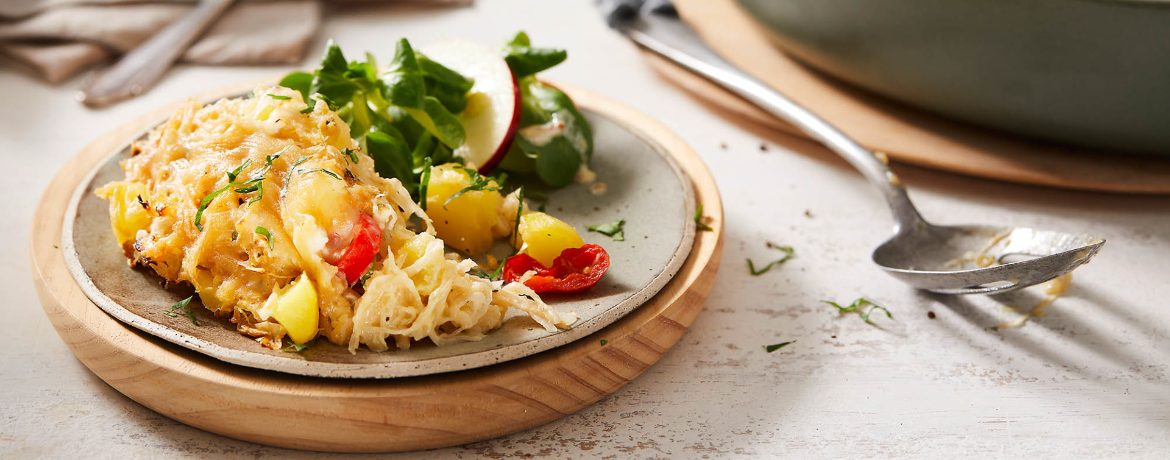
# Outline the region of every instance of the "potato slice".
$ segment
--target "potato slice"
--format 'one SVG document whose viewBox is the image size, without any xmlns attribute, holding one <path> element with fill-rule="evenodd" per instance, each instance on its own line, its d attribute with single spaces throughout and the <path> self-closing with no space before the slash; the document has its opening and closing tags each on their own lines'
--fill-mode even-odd
<svg viewBox="0 0 1170 460">
<path fill-rule="evenodd" d="M 578 232 L 568 224 L 542 212 L 533 212 L 521 216 L 518 230 L 525 252 L 547 267 L 551 266 L 553 262 L 565 249 L 582 247 L 584 243 Z"/>
</svg>

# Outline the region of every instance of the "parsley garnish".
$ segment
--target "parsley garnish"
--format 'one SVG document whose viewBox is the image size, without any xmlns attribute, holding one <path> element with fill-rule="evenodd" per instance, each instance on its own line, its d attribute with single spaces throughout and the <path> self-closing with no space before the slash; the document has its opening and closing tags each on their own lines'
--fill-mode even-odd
<svg viewBox="0 0 1170 460">
<path fill-rule="evenodd" d="M 296 162 L 291 166 L 294 168 L 302 164 L 308 160 L 309 160 L 309 156 L 305 156 L 300 158 L 297 162 Z"/>
<path fill-rule="evenodd" d="M 348 148 L 344 148 L 341 153 L 347 157 L 350 162 L 355 164 L 358 163 L 359 159 L 355 151 Z"/>
<path fill-rule="evenodd" d="M 364 287 L 366 283 L 373 273 L 376 267 L 379 260 L 378 254 L 374 254 L 373 260 L 368 270 L 361 276 L 357 282 L 357 284 Z"/>
<path fill-rule="evenodd" d="M 248 200 L 247 204 L 250 205 L 262 199 L 263 195 L 263 183 L 264 178 L 260 177 L 241 184 L 243 186 L 233 190 L 237 193 L 247 193 L 258 192 L 256 196 Z"/>
<path fill-rule="evenodd" d="M 311 347 L 315 342 L 311 341 L 305 344 L 290 343 L 287 347 L 282 348 L 282 351 L 298 353 L 302 351 Z"/>
<path fill-rule="evenodd" d="M 512 251 L 509 255 L 499 262 L 498 266 L 488 278 L 490 280 L 494 280 L 501 276 L 503 270 L 508 260 L 519 252 L 518 244 L 519 240 L 519 234 L 518 230 L 522 215 L 524 206 L 524 198 L 525 190 L 522 185 L 517 191 L 518 206 L 514 222 L 514 226 L 512 234 Z"/>
<path fill-rule="evenodd" d="M 767 353 L 771 353 L 790 344 L 795 342 L 795 340 L 789 341 L 771 345 L 764 346 Z"/>
<path fill-rule="evenodd" d="M 256 196 L 248 201 L 249 206 L 263 198 L 263 181 L 274 160 L 280 157 L 282 153 L 292 147 L 291 145 L 276 154 L 270 155 L 266 155 L 266 166 L 255 177 L 248 181 L 244 182 L 233 182 L 246 166 L 250 164 L 250 159 L 245 161 L 242 165 L 227 173 L 230 182 L 222 188 L 218 189 L 207 195 L 201 200 L 200 205 L 197 210 L 194 223 L 199 231 L 203 231 L 202 216 L 205 210 L 218 195 L 230 189 L 237 193 L 246 193 L 259 192 Z"/>
<path fill-rule="evenodd" d="M 201 220 L 203 213 L 216 196 L 234 187 L 244 185 L 241 183 L 237 183 L 233 182 L 207 195 L 202 199 L 194 220 L 195 225 L 199 231 L 203 231 L 203 226 Z"/>
<path fill-rule="evenodd" d="M 874 309 L 879 309 L 884 311 L 888 318 L 892 319 L 892 315 L 889 310 L 866 299 L 862 298 L 857 298 L 850 306 L 843 307 L 835 302 L 822 300 L 821 302 L 831 305 L 837 308 L 840 314 L 851 313 L 857 313 L 862 320 L 868 324 L 878 326 L 870 320 L 870 315 Z M 870 308 L 863 310 L 864 306 L 870 306 Z"/>
<path fill-rule="evenodd" d="M 506 174 L 502 173 L 499 177 L 484 176 L 480 175 L 476 170 L 462 166 L 455 167 L 469 174 L 470 185 L 460 190 L 448 198 L 443 205 L 445 210 L 448 203 L 465 193 L 471 191 L 501 191 L 501 185 L 506 181 Z M 496 185 L 491 185 L 494 181 Z"/>
<path fill-rule="evenodd" d="M 698 204 L 696 210 L 694 218 L 695 223 L 698 231 L 713 231 L 713 228 L 706 224 L 702 222 L 703 215 L 702 214 L 703 208 L 703 204 Z"/>
<path fill-rule="evenodd" d="M 162 314 L 172 317 L 176 317 L 178 316 L 177 312 L 182 310 L 187 318 L 196 326 L 200 325 L 193 313 L 190 309 L 189 305 L 195 295 L 193 295 L 171 306 L 168 310 L 164 310 Z"/>
<path fill-rule="evenodd" d="M 426 211 L 427 205 L 427 193 L 431 176 L 432 160 L 429 156 L 423 160 L 423 164 L 421 176 L 419 184 L 419 202 L 420 208 L 424 211 Z"/>
<path fill-rule="evenodd" d="M 301 175 L 303 175 L 314 172 L 321 172 L 329 175 L 338 180 L 343 180 L 340 176 L 333 172 L 326 169 L 320 168 L 315 168 L 302 172 Z"/>
<path fill-rule="evenodd" d="M 266 166 L 271 167 L 274 160 L 278 158 L 286 151 L 293 146 L 290 145 L 281 151 L 276 154 L 270 155 L 266 155 Z M 267 173 L 267 169 L 263 172 Z"/>
<path fill-rule="evenodd" d="M 248 159 L 246 161 L 236 168 L 226 174 L 229 182 L 235 181 L 237 177 L 246 167 L 250 165 L 251 161 L 252 160 Z"/>
<path fill-rule="evenodd" d="M 288 100 L 291 98 L 287 96 L 286 96 L 271 94 L 267 94 L 267 96 L 273 99 L 278 100 Z"/>
<path fill-rule="evenodd" d="M 586 227 L 588 231 L 600 233 L 605 235 L 611 237 L 613 241 L 625 241 L 623 228 L 625 221 L 624 219 L 619 219 L 611 223 Z"/>
<path fill-rule="evenodd" d="M 512 255 L 516 254 L 519 240 L 518 230 L 522 215 L 524 204 L 524 193 L 525 191 L 523 185 L 517 190 L 518 206 L 516 216 L 514 222 L 514 226 L 512 234 L 512 241 L 513 251 Z"/>
<path fill-rule="evenodd" d="M 774 261 L 758 270 L 755 267 L 753 261 L 749 258 L 747 261 L 751 275 L 758 276 L 767 272 L 774 266 L 782 264 L 791 258 L 794 253 L 794 248 L 787 246 L 779 246 L 768 241 L 765 245 L 769 248 L 778 250 L 787 254 L 780 259 Z"/>
<path fill-rule="evenodd" d="M 259 234 L 264 236 L 269 244 L 270 250 L 274 248 L 274 238 L 270 231 L 263 227 L 259 226 L 255 229 L 255 233 Z"/>
<path fill-rule="evenodd" d="M 604 346 L 607 345 L 608 341 L 604 339 L 601 339 L 600 341 L 600 345 Z"/>
</svg>

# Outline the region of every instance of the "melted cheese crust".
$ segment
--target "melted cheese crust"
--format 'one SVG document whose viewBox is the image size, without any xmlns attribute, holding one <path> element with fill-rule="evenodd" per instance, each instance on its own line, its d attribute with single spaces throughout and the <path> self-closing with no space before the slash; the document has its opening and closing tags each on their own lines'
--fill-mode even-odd
<svg viewBox="0 0 1170 460">
<path fill-rule="evenodd" d="M 98 195 L 109 200 L 115 232 L 131 262 L 151 268 L 170 283 L 192 284 L 206 308 L 236 323 L 240 332 L 254 337 L 267 347 L 280 347 L 286 332 L 264 306 L 278 291 L 305 272 L 318 292 L 320 335 L 355 352 L 362 343 L 375 350 L 387 350 L 391 339 L 399 349 L 428 338 L 438 344 L 453 340 L 476 340 L 500 325 L 509 306 L 523 310 L 552 332 L 576 321 L 572 314 L 557 314 L 522 284 L 499 285 L 469 274 L 474 262 L 449 258 L 430 221 L 398 180 L 379 177 L 371 160 L 350 137 L 349 127 L 321 101 L 309 112 L 299 92 L 282 87 L 258 88 L 252 98 L 226 99 L 207 106 L 192 100 L 135 146 L 133 156 L 122 163 L 126 178 L 98 189 Z M 372 216 L 384 233 L 378 261 L 362 292 L 349 286 L 334 264 L 353 238 L 361 214 Z M 413 214 L 425 229 L 417 234 L 409 223 Z M 406 246 L 425 249 L 419 254 L 406 254 Z"/>
</svg>

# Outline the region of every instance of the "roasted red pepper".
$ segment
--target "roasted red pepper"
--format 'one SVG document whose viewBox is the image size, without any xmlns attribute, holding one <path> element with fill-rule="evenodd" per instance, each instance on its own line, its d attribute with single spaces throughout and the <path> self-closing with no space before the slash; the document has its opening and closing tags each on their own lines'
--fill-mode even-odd
<svg viewBox="0 0 1170 460">
<path fill-rule="evenodd" d="M 347 281 L 351 285 L 358 280 L 374 260 L 375 255 L 379 252 L 383 233 L 377 223 L 368 215 L 362 214 L 357 226 L 355 235 L 350 245 L 341 256 L 336 265 L 340 273 L 344 275 Z"/>
<path fill-rule="evenodd" d="M 554 261 L 551 267 L 546 267 L 528 254 L 518 254 L 506 260 L 503 271 L 503 279 L 508 282 L 517 282 L 526 272 L 533 271 L 536 273 L 523 283 L 537 293 L 550 292 L 575 292 L 591 288 L 595 285 L 609 268 L 610 260 L 608 253 L 599 245 L 587 244 L 581 247 L 565 249 Z"/>
</svg>

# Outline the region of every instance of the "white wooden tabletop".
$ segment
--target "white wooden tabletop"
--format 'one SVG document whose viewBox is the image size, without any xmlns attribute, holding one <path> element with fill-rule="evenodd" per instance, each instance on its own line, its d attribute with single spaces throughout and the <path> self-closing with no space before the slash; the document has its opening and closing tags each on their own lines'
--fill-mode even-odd
<svg viewBox="0 0 1170 460">
<path fill-rule="evenodd" d="M 712 169 L 725 200 L 727 228 L 723 266 L 705 309 L 673 351 L 628 386 L 593 406 L 541 427 L 493 440 L 435 451 L 401 454 L 392 458 L 604 458 L 835 457 L 1020 458 L 1108 457 L 1165 458 L 1170 455 L 1170 339 L 1170 198 L 1081 193 L 999 183 L 895 165 L 925 217 L 940 223 L 998 223 L 1081 231 L 1108 239 L 1099 257 L 1076 272 L 1072 288 L 1041 317 L 1017 329 L 995 330 L 991 327 L 1015 317 L 1008 307 L 1028 308 L 1044 296 L 1037 287 L 1012 296 L 943 297 L 916 292 L 881 273 L 869 260 L 869 252 L 887 237 L 892 224 L 879 195 L 856 173 L 822 149 L 802 141 L 772 142 L 726 121 L 655 76 L 630 43 L 606 29 L 588 1 L 491 0 L 468 9 L 432 10 L 372 7 L 330 14 L 305 64 L 312 64 L 327 37 L 335 38 L 352 55 L 366 50 L 388 57 L 398 36 L 419 44 L 458 36 L 494 45 L 525 29 L 537 45 L 568 48 L 570 59 L 546 75 L 620 99 L 660 120 L 690 142 Z M 28 265 L 28 230 L 36 199 L 58 168 L 87 143 L 127 119 L 170 101 L 235 82 L 278 74 L 287 68 L 177 68 L 145 96 L 99 112 L 85 109 L 71 99 L 77 80 L 51 88 L 13 69 L 0 66 L 0 154 L 5 164 L 0 183 L 0 293 L 4 329 L 0 342 L 0 457 L 162 458 L 167 457 L 264 458 L 330 458 L 242 442 L 190 428 L 160 416 L 119 394 L 80 364 L 58 338 L 38 305 Z M 861 295 L 890 309 L 894 319 L 878 318 L 879 329 L 819 301 L 849 302 Z M 776 256 L 764 242 L 794 246 L 796 257 L 758 278 L 749 275 L 745 258 L 763 261 Z M 786 340 L 796 342 L 771 354 L 763 347 Z"/>
</svg>

